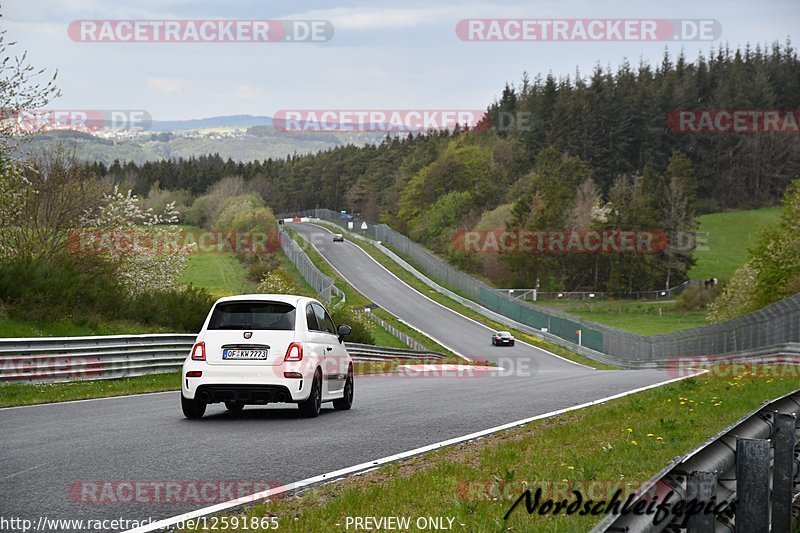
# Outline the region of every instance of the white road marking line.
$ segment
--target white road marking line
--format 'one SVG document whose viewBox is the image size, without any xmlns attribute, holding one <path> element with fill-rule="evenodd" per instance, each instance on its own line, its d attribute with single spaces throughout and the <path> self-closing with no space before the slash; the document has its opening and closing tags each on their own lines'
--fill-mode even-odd
<svg viewBox="0 0 800 533">
<path fill-rule="evenodd" d="M 284 493 L 330 481 L 346 476 L 364 472 L 389 463 L 408 458 L 448 446 L 464 442 L 535 421 L 600 404 L 629 395 L 700 375 L 708 371 L 702 371 L 697 373 L 668 380 L 577 405 L 538 415 L 425 446 L 345 468 L 253 494 L 158 521 L 151 524 L 129 530 L 125 533 L 146 533 L 173 526 L 182 522 L 226 510 L 246 504 L 267 499 Z"/>
</svg>

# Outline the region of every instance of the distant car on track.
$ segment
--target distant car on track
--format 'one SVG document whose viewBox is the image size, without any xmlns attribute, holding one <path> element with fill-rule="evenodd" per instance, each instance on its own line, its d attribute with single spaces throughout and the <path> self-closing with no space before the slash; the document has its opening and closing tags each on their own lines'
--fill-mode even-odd
<svg viewBox="0 0 800 533">
<path fill-rule="evenodd" d="M 333 242 L 344 242 L 344 238 L 342 234 L 340 233 L 335 233 L 337 234 L 333 234 Z"/>
<path fill-rule="evenodd" d="M 214 304 L 183 366 L 181 376 L 181 406 L 186 418 L 202 418 L 208 404 L 223 402 L 229 411 L 239 411 L 247 404 L 263 405 L 270 403 L 297 403 L 302 417 L 317 417 L 322 403 L 331 402 L 336 410 L 351 409 L 354 391 L 353 365 L 342 339 L 352 331 L 349 325 L 336 326 L 322 304 L 314 299 L 300 296 L 269 294 L 251 294 L 221 298 Z"/>
<path fill-rule="evenodd" d="M 515 342 L 515 338 L 507 331 L 499 331 L 494 333 L 492 337 L 492 345 L 499 346 L 514 346 Z"/>
</svg>

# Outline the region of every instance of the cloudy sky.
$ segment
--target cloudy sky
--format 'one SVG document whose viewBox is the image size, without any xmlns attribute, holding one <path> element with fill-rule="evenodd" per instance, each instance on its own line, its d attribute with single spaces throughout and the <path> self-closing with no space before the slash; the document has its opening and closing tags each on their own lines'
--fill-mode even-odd
<svg viewBox="0 0 800 533">
<path fill-rule="evenodd" d="M 482 109 L 498 95 L 504 83 L 518 81 L 523 72 L 574 76 L 576 67 L 586 76 L 596 64 L 615 66 L 624 60 L 658 62 L 666 46 L 675 54 L 683 49 L 689 58 L 723 44 L 783 42 L 800 28 L 800 0 L 674 0 L 670 2 L 579 0 L 528 1 L 410 0 L 391 2 L 376 0 L 331 1 L 271 0 L 212 1 L 206 0 L 5 0 L 0 8 L 7 40 L 19 42 L 14 51 L 27 50 L 32 65 L 58 71 L 58 84 L 64 95 L 49 107 L 60 109 L 144 109 L 156 120 L 184 119 L 233 114 L 271 115 L 282 109 Z M 336 32 L 332 40 L 320 43 L 89 43 L 72 41 L 66 30 L 72 21 L 86 19 L 172 20 L 177 19 L 307 19 L 331 21 Z M 533 18 L 537 19 L 610 18 L 717 19 L 723 32 L 718 41 L 620 42 L 463 42 L 454 31 L 459 20 L 467 18 Z"/>
</svg>

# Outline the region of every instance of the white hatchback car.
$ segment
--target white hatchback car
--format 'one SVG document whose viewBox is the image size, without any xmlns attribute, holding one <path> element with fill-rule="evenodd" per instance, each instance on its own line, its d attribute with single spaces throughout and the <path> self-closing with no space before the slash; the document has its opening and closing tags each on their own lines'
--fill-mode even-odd
<svg viewBox="0 0 800 533">
<path fill-rule="evenodd" d="M 353 365 L 342 339 L 351 332 L 350 326 L 341 325 L 337 328 L 322 304 L 315 299 L 299 296 L 267 294 L 252 294 L 221 298 L 213 306 L 182 369 L 181 405 L 184 415 L 189 418 L 202 418 L 208 404 L 223 402 L 228 410 L 238 411 L 248 404 L 262 405 L 270 403 L 297 403 L 302 417 L 317 417 L 322 403 L 331 401 L 336 410 L 350 410 L 354 392 Z"/>
</svg>

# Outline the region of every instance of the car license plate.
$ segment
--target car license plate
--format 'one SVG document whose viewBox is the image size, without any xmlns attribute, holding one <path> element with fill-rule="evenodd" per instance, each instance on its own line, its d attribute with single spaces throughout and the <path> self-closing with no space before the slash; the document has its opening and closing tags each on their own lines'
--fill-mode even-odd
<svg viewBox="0 0 800 533">
<path fill-rule="evenodd" d="M 264 360 L 268 358 L 268 350 L 234 349 L 223 349 L 222 358 L 224 360 L 240 359 L 241 360 Z"/>
</svg>

